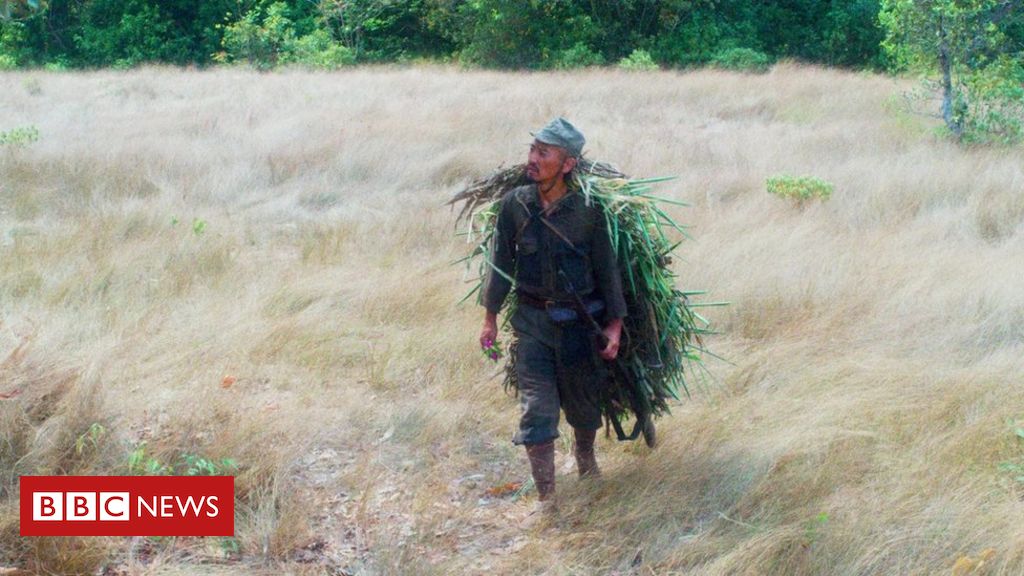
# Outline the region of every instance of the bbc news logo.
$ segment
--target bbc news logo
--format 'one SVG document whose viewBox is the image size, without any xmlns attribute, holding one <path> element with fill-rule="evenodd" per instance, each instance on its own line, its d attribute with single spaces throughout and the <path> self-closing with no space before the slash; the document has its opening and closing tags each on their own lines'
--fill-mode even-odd
<svg viewBox="0 0 1024 576">
<path fill-rule="evenodd" d="M 20 535 L 25 536 L 232 536 L 234 532 L 234 478 L 230 476 L 146 476 L 21 476 L 20 481 Z"/>
<path fill-rule="evenodd" d="M 93 521 L 97 520 L 110 521 L 129 521 L 129 512 L 130 492 L 34 492 L 32 496 L 32 521 Z M 145 501 L 140 498 L 138 503 L 142 505 Z"/>
</svg>

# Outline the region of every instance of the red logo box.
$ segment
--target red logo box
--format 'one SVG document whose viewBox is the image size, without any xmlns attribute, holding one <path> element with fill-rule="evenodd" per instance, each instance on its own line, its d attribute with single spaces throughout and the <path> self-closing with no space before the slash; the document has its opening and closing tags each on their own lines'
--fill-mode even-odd
<svg viewBox="0 0 1024 576">
<path fill-rule="evenodd" d="M 25 536 L 234 536 L 234 477 L 228 476 L 21 476 L 20 481 L 20 535 Z"/>
</svg>

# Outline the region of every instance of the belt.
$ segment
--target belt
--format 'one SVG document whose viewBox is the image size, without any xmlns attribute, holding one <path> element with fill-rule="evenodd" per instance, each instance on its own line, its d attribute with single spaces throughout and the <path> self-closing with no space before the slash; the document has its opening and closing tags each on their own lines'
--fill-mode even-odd
<svg viewBox="0 0 1024 576">
<path fill-rule="evenodd" d="M 578 308 L 575 302 L 542 299 L 517 290 L 518 301 L 528 306 L 546 311 L 549 317 L 556 322 L 565 322 L 578 320 Z M 605 311 L 605 304 L 603 300 L 588 296 L 584 300 L 584 306 L 588 314 L 596 316 Z"/>
<path fill-rule="evenodd" d="M 539 298 L 522 291 L 517 290 L 516 293 L 518 298 L 518 302 L 537 309 L 546 310 L 553 307 L 560 308 L 574 308 L 575 303 L 571 301 L 561 301 Z"/>
</svg>

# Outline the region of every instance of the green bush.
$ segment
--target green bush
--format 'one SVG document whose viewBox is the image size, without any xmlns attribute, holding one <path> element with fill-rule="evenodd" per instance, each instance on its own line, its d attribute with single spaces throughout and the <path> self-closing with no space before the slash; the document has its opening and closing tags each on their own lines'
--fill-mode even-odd
<svg viewBox="0 0 1024 576">
<path fill-rule="evenodd" d="M 759 22 L 758 9 L 754 3 L 737 0 L 725 0 L 714 4 L 689 2 L 685 4 L 681 3 L 668 12 L 675 12 L 672 18 L 665 20 L 651 47 L 653 56 L 660 62 L 677 67 L 685 67 L 707 64 L 718 50 L 739 46 L 760 47 L 755 22 Z"/>
<path fill-rule="evenodd" d="M 650 53 L 645 50 L 639 49 L 635 49 L 630 55 L 620 60 L 617 66 L 621 69 L 632 71 L 646 71 L 659 69 L 658 65 L 653 59 Z"/>
<path fill-rule="evenodd" d="M 309 34 L 296 39 L 284 47 L 280 60 L 282 64 L 294 64 L 319 69 L 332 70 L 355 63 L 355 55 L 353 51 L 332 39 L 327 31 L 322 29 L 317 29 Z"/>
<path fill-rule="evenodd" d="M 784 198 L 794 200 L 800 204 L 813 199 L 824 201 L 830 198 L 833 191 L 833 184 L 815 177 L 807 176 L 794 176 L 782 174 L 767 178 L 767 189 L 768 193 Z"/>
<path fill-rule="evenodd" d="M 224 28 L 222 45 L 225 51 L 215 58 L 223 62 L 246 62 L 260 70 L 267 70 L 279 65 L 294 64 L 323 69 L 334 69 L 354 63 L 355 55 L 349 48 L 333 40 L 327 30 L 319 28 L 306 35 L 298 37 L 295 31 L 295 25 L 286 13 L 288 8 L 284 2 L 275 2 L 268 7 L 266 13 L 262 18 L 259 10 L 251 10 L 240 20 Z"/>
<path fill-rule="evenodd" d="M 4 132 L 0 130 L 0 145 L 23 146 L 38 141 L 39 137 L 39 130 L 34 126 L 17 128 Z"/>
<path fill-rule="evenodd" d="M 1024 68 L 1019 61 L 1004 56 L 992 64 L 966 77 L 963 92 L 969 96 L 968 101 L 959 106 L 963 120 L 963 141 L 971 143 L 998 144 L 1015 144 L 1024 140 Z"/>
<path fill-rule="evenodd" d="M 222 42 L 225 53 L 221 58 L 236 62 L 244 61 L 256 68 L 262 70 L 274 68 L 283 49 L 295 39 L 293 24 L 286 14 L 287 6 L 284 2 L 275 2 L 268 7 L 264 17 L 258 8 L 252 9 L 236 22 L 225 27 Z"/>
<path fill-rule="evenodd" d="M 820 53 L 811 55 L 818 61 L 831 66 L 884 68 L 885 59 L 881 51 L 881 44 L 886 36 L 878 19 L 880 0 L 848 0 L 844 2 L 831 2 L 827 12 L 816 28 L 820 35 Z"/>
<path fill-rule="evenodd" d="M 461 33 L 464 22 L 457 21 L 460 10 L 472 10 L 479 2 L 468 3 L 433 0 L 317 0 L 306 0 L 309 5 L 315 5 L 319 16 L 317 26 L 322 27 L 337 41 L 353 52 L 354 57 L 360 61 L 410 61 L 425 57 L 439 57 L 450 56 L 455 47 L 452 38 Z"/>
<path fill-rule="evenodd" d="M 143 0 L 95 0 L 81 4 L 81 26 L 73 38 L 81 63 L 94 66 L 114 66 L 124 68 L 151 61 L 173 61 L 176 54 L 187 49 L 188 40 L 180 36 L 173 22 L 161 5 Z"/>
<path fill-rule="evenodd" d="M 591 49 L 586 43 L 579 42 L 570 48 L 558 52 L 552 63 L 553 67 L 559 69 L 566 69 L 579 68 L 591 66 L 600 66 L 606 64 L 603 55 Z"/>
<path fill-rule="evenodd" d="M 961 143 L 1017 143 L 1024 137 L 1024 67 L 1020 62 L 1020 48 L 1024 33 L 1024 12 L 1008 10 L 1009 5 L 994 1 L 922 3 L 905 0 L 883 0 L 879 18 L 887 34 L 882 45 L 894 69 L 921 73 L 924 77 L 923 86 L 926 90 L 942 94 L 939 109 L 947 133 Z"/>
<path fill-rule="evenodd" d="M 8 70 L 17 68 L 18 64 L 26 58 L 24 47 L 25 39 L 25 28 L 24 24 L 15 21 L 9 22 L 0 20 L 0 70 Z"/>
<path fill-rule="evenodd" d="M 752 72 L 765 72 L 771 67 L 771 59 L 765 54 L 759 51 L 748 48 L 729 48 L 716 52 L 711 59 L 711 63 L 718 68 L 729 70 Z"/>
<path fill-rule="evenodd" d="M 582 4 L 575 2 L 540 0 L 475 0 L 471 2 L 452 3 L 458 6 L 448 16 L 446 28 L 453 42 L 461 47 L 458 53 L 459 59 L 464 63 L 488 67 L 509 69 L 550 67 L 557 64 L 566 51 L 575 50 L 581 43 L 589 47 L 601 32 Z"/>
<path fill-rule="evenodd" d="M 181 454 L 175 463 L 171 461 L 163 461 L 159 458 L 147 452 L 147 444 L 144 440 L 130 451 L 125 465 L 128 473 L 132 475 L 167 475 L 204 476 L 235 475 L 239 470 L 239 466 L 236 460 L 229 458 L 215 459 L 189 453 Z"/>
</svg>

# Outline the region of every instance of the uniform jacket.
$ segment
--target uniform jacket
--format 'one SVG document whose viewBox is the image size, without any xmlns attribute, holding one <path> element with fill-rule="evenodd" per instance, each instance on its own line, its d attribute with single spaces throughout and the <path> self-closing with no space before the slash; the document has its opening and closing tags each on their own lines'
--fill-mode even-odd
<svg viewBox="0 0 1024 576">
<path fill-rule="evenodd" d="M 573 297 L 566 282 L 566 277 L 580 297 L 598 297 L 604 299 L 606 308 L 605 320 L 627 316 L 619 268 L 609 238 L 604 216 L 597 205 L 586 205 L 583 195 L 571 189 L 552 206 L 548 214 L 543 214 L 536 183 L 509 191 L 501 201 L 491 248 L 492 265 L 504 273 L 498 273 L 490 267 L 484 284 L 482 302 L 489 312 L 498 313 L 512 286 L 508 278 L 514 278 L 516 289 L 539 299 L 571 302 Z"/>
</svg>

